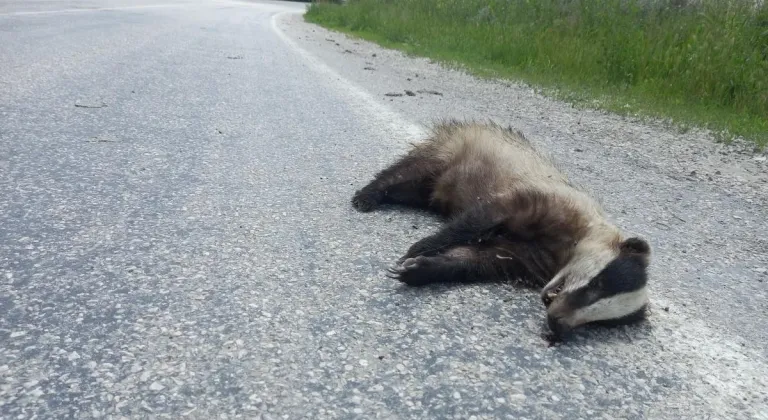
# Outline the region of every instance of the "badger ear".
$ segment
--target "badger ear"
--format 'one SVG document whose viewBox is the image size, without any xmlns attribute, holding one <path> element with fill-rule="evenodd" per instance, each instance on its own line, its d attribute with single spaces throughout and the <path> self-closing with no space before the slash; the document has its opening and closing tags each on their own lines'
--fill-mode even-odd
<svg viewBox="0 0 768 420">
<path fill-rule="evenodd" d="M 627 254 L 631 254 L 638 255 L 646 257 L 650 254 L 650 247 L 648 243 L 644 240 L 640 238 L 636 237 L 631 237 L 622 242 L 620 246 L 621 252 Z"/>
</svg>

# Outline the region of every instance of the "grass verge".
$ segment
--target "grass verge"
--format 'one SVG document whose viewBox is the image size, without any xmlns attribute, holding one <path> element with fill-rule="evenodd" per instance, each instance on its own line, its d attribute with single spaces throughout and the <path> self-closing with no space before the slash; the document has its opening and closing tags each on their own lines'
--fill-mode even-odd
<svg viewBox="0 0 768 420">
<path fill-rule="evenodd" d="M 547 93 L 570 102 L 624 114 L 666 119 L 681 127 L 697 126 L 710 129 L 726 142 L 737 136 L 750 140 L 763 150 L 768 141 L 768 1 L 758 5 L 751 0 L 390 0 L 350 0 L 344 4 L 315 1 L 304 16 L 307 21 L 413 54 L 460 66 L 478 75 L 520 80 L 544 89 Z"/>
</svg>

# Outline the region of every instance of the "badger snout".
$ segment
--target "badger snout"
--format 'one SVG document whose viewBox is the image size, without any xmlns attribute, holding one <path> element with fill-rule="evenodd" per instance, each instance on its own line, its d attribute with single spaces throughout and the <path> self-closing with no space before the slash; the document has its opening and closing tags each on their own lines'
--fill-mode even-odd
<svg viewBox="0 0 768 420">
<path fill-rule="evenodd" d="M 553 336 L 559 340 L 563 339 L 582 324 L 574 312 L 574 308 L 570 305 L 568 293 L 558 289 L 555 294 L 545 301 L 547 317 L 547 324 Z"/>
<path fill-rule="evenodd" d="M 547 319 L 547 323 L 550 330 L 555 337 L 560 338 L 568 334 L 573 328 L 561 319 L 555 316 L 548 315 Z"/>
</svg>

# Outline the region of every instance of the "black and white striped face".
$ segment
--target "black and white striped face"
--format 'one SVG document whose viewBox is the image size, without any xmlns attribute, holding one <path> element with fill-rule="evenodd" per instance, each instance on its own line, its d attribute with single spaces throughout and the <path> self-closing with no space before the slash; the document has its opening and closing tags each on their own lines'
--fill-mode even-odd
<svg viewBox="0 0 768 420">
<path fill-rule="evenodd" d="M 618 325 L 634 322 L 643 318 L 648 303 L 647 284 L 647 268 L 650 249 L 646 242 L 638 238 L 630 238 L 620 244 L 619 249 L 614 251 L 608 250 L 589 249 L 575 256 L 573 260 L 545 286 L 542 292 L 542 299 L 547 309 L 549 327 L 557 337 L 579 326 L 590 323 L 596 323 Z"/>
</svg>

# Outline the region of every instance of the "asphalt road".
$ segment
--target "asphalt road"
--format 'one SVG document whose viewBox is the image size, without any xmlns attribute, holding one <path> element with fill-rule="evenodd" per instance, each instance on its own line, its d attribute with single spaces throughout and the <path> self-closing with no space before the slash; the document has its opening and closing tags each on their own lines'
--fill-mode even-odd
<svg viewBox="0 0 768 420">
<path fill-rule="evenodd" d="M 0 418 L 479 418 L 768 418 L 766 328 L 765 179 L 746 178 L 760 159 L 729 154 L 687 135 L 558 104 L 521 87 L 485 82 L 314 28 L 301 20 L 302 3 L 211 1 L 0 1 Z M 418 123 L 445 116 L 485 116 L 516 124 L 562 159 L 577 179 L 593 185 L 622 226 L 643 234 L 655 245 L 654 312 L 646 325 L 585 332 L 570 344 L 549 348 L 541 338 L 545 314 L 536 294 L 505 285 L 410 290 L 384 277 L 385 270 L 411 243 L 439 226 L 434 217 L 398 209 L 359 215 L 348 205 L 352 193 L 420 134 Z M 423 90 L 415 96 L 387 97 L 384 93 Z"/>
</svg>

